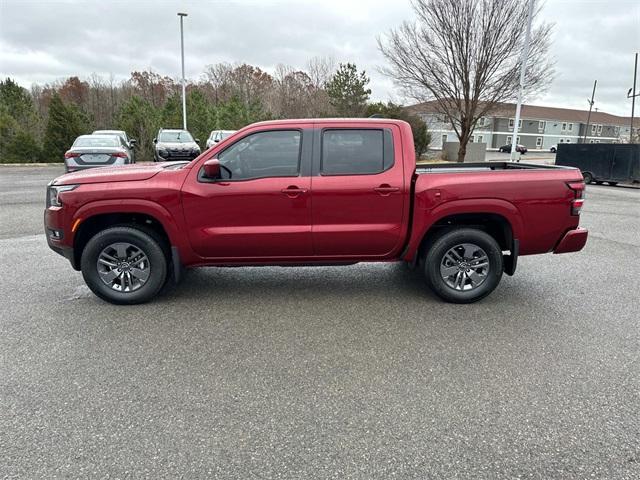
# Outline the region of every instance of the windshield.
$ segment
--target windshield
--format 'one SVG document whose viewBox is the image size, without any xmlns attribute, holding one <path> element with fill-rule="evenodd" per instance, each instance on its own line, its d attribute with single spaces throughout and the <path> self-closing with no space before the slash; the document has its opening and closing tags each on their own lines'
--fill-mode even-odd
<svg viewBox="0 0 640 480">
<path fill-rule="evenodd" d="M 95 136 L 85 136 L 77 138 L 73 145 L 75 147 L 115 147 L 119 146 L 119 140 L 117 137 Z"/>
<path fill-rule="evenodd" d="M 92 135 L 102 135 L 117 136 L 126 139 L 126 137 L 125 133 L 121 131 L 103 130 L 96 130 L 98 131 L 94 131 Z"/>
<path fill-rule="evenodd" d="M 161 132 L 159 140 L 160 142 L 173 143 L 185 143 L 194 141 L 192 137 L 189 132 L 183 131 L 179 131 L 175 132 Z"/>
</svg>

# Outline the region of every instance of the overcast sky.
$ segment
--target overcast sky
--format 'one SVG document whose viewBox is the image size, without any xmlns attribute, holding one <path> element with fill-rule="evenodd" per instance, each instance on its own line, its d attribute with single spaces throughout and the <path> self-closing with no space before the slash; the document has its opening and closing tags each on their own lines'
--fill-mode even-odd
<svg viewBox="0 0 640 480">
<path fill-rule="evenodd" d="M 44 83 L 74 75 L 85 77 L 94 72 L 107 78 L 111 73 L 118 79 L 126 79 L 131 71 L 150 68 L 163 75 L 179 77 L 179 22 L 176 13 L 181 10 L 190 13 L 185 22 L 186 75 L 197 80 L 205 65 L 220 62 L 246 62 L 270 71 L 279 63 L 303 68 L 308 59 L 315 56 L 331 56 L 338 61 L 351 61 L 370 75 L 374 100 L 404 100 L 391 82 L 377 71 L 385 63 L 377 48 L 376 37 L 414 16 L 409 0 L 264 0 L 233 1 L 111 0 L 94 1 L 0 0 L 0 76 L 13 78 L 27 88 L 33 83 Z M 547 0 L 542 13 L 543 20 L 555 23 L 552 53 L 557 65 L 557 76 L 550 89 L 530 102 L 542 105 L 585 109 L 595 78 L 599 81 L 595 106 L 603 111 L 626 116 L 630 115 L 630 100 L 624 98 L 633 81 L 633 54 L 640 49 L 640 0 Z"/>
</svg>

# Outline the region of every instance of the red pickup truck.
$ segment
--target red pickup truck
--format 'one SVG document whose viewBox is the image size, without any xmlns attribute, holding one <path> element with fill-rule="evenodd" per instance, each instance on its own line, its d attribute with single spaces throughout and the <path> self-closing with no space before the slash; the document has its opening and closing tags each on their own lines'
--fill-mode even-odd
<svg viewBox="0 0 640 480">
<path fill-rule="evenodd" d="M 177 283 L 184 267 L 262 265 L 346 265 L 358 262 L 401 261 L 422 269 L 429 287 L 444 300 L 466 304 L 483 298 L 495 289 L 504 273 L 514 275 L 518 255 L 576 252 L 586 244 L 587 230 L 578 227 L 584 192 L 582 173 L 575 168 L 507 163 L 443 164 L 416 167 L 411 128 L 406 122 L 383 119 L 316 119 L 271 121 L 251 124 L 190 161 L 102 168 L 63 175 L 48 185 L 45 219 L 46 237 L 51 248 L 69 259 L 74 269 L 81 270 L 88 286 L 99 297 L 117 304 L 133 304 L 151 300 L 166 284 Z"/>
</svg>

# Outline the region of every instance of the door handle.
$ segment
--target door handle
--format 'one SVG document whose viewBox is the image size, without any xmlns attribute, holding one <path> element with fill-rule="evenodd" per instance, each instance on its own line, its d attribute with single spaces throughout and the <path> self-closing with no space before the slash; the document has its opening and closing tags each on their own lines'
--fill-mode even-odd
<svg viewBox="0 0 640 480">
<path fill-rule="evenodd" d="M 392 193 L 396 193 L 400 191 L 400 187 L 393 187 L 387 184 L 383 184 L 379 186 L 374 188 L 374 192 L 375 191 L 381 195 L 386 196 L 391 194 Z"/>
<path fill-rule="evenodd" d="M 281 193 L 285 194 L 291 197 L 295 197 L 301 194 L 307 193 L 307 189 L 300 188 L 296 186 L 290 186 L 286 188 L 281 190 Z"/>
</svg>

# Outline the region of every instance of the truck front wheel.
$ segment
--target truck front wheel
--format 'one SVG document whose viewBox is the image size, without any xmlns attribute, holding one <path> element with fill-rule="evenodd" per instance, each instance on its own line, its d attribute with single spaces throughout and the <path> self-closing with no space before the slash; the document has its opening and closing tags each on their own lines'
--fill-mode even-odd
<svg viewBox="0 0 640 480">
<path fill-rule="evenodd" d="M 83 277 L 88 286 L 98 297 L 115 304 L 137 304 L 146 302 L 156 296 L 165 283 L 167 275 L 167 258 L 159 240 L 153 233 L 140 228 L 125 226 L 115 226 L 101 231 L 89 240 L 82 253 L 81 266 Z"/>
<path fill-rule="evenodd" d="M 497 286 L 501 279 L 503 271 L 503 262 L 502 251 L 494 238 L 485 232 L 471 228 L 459 228 L 445 233 L 434 241 L 426 253 L 424 265 L 426 281 L 435 294 L 446 301 L 454 303 L 471 303 L 479 300 L 490 294 Z"/>
</svg>

